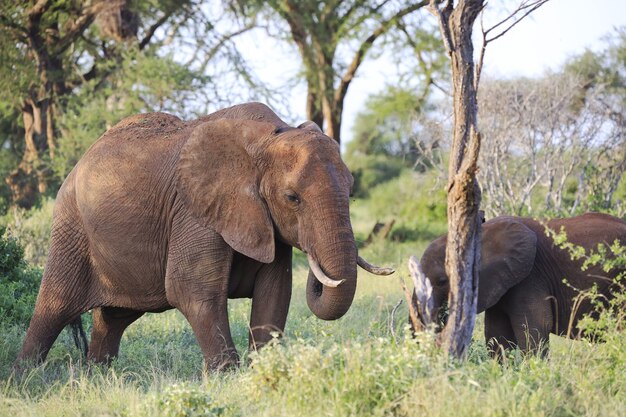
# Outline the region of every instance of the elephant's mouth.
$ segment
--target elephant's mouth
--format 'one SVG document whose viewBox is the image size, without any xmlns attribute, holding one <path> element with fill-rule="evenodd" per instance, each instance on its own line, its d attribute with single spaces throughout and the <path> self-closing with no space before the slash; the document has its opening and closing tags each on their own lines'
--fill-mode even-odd
<svg viewBox="0 0 626 417">
<path fill-rule="evenodd" d="M 434 320 L 433 321 L 434 329 L 436 333 L 441 332 L 447 323 L 449 316 L 449 310 L 447 301 L 444 301 L 442 305 L 438 309 Z M 423 324 L 421 325 L 426 326 L 425 321 L 419 309 L 417 309 L 418 320 Z"/>
<path fill-rule="evenodd" d="M 447 323 L 449 316 L 449 309 L 447 301 L 444 301 L 443 303 L 438 310 L 435 323 L 437 327 L 437 332 L 442 331 L 445 326 Z"/>
</svg>

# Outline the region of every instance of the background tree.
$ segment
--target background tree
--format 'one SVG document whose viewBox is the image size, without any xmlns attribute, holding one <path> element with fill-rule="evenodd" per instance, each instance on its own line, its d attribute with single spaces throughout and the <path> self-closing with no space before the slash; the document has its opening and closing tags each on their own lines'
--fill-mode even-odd
<svg viewBox="0 0 626 417">
<path fill-rule="evenodd" d="M 626 37 L 621 29 L 612 39 L 612 44 L 607 50 L 595 53 L 589 51 L 573 59 L 558 73 L 546 75 L 538 79 L 489 80 L 480 91 L 481 129 L 487 138 L 482 149 L 480 178 L 485 187 L 485 210 L 491 215 L 509 214 L 526 215 L 548 212 L 554 215 L 570 215 L 583 211 L 602 211 L 613 210 L 619 217 L 625 209 L 614 198 L 626 170 L 626 124 L 624 118 L 626 99 Z"/>
<path fill-rule="evenodd" d="M 371 50 L 377 40 L 400 25 L 404 31 L 414 33 L 420 31 L 420 21 L 409 19 L 415 12 L 427 5 L 427 1 L 416 2 L 404 1 L 399 2 L 363 0 L 341 1 L 337 0 L 317 1 L 302 1 L 280 0 L 265 1 L 251 0 L 238 0 L 233 2 L 238 9 L 249 16 L 259 13 L 266 15 L 269 32 L 280 38 L 284 32 L 283 24 L 287 25 L 291 40 L 297 47 L 303 67 L 303 75 L 307 88 L 307 100 L 306 105 L 307 117 L 322 127 L 328 135 L 341 142 L 340 131 L 345 98 L 349 87 L 366 56 Z M 280 22 L 273 21 L 274 16 L 280 17 Z M 415 43 L 420 38 L 414 37 Z"/>
<path fill-rule="evenodd" d="M 164 108 L 182 97 L 175 97 L 174 91 L 187 91 L 189 95 L 201 85 L 206 85 L 212 79 L 205 76 L 207 64 L 221 51 L 226 50 L 230 39 L 248 28 L 221 32 L 217 30 L 220 15 L 210 16 L 204 13 L 204 1 L 144 0 L 89 1 L 39 0 L 3 4 L 0 16 L 0 58 L 3 62 L 0 89 L 0 100 L 6 107 L 0 112 L 6 123 L 14 124 L 7 134 L 10 150 L 21 154 L 19 162 L 6 177 L 13 203 L 28 208 L 58 180 L 55 171 L 62 178 L 74 161 L 59 159 L 59 153 L 68 156 L 68 141 L 75 144 L 87 134 L 94 140 L 112 123 L 133 112 Z M 96 123 L 81 135 L 79 127 L 84 127 L 89 120 Z M 196 94 L 194 99 L 181 102 L 186 104 L 205 101 Z M 75 149 L 77 154 L 87 148 L 84 143 Z M 181 52 L 188 53 L 186 61 L 180 60 Z M 100 117 L 104 124 L 95 121 Z M 125 92 L 116 95 L 117 90 Z"/>
</svg>

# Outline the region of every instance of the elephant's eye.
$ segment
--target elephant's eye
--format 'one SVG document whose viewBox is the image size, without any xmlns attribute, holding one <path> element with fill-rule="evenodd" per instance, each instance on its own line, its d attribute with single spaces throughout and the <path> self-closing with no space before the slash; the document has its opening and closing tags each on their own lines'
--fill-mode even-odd
<svg viewBox="0 0 626 417">
<path fill-rule="evenodd" d="M 300 199 L 298 195 L 296 193 L 292 192 L 287 192 L 285 195 L 287 199 L 288 200 L 293 203 L 298 204 L 300 203 Z"/>
</svg>

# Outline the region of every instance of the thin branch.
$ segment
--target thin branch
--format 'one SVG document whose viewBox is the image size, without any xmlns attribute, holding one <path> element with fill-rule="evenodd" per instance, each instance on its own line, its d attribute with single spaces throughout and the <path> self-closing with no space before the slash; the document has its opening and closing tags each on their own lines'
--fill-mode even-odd
<svg viewBox="0 0 626 417">
<path fill-rule="evenodd" d="M 206 55 L 201 68 L 207 67 L 208 63 L 227 42 L 231 40 L 235 37 L 240 35 L 254 28 L 255 26 L 255 22 L 251 22 L 243 28 L 241 29 L 223 36 L 218 43 L 209 50 Z"/>
<path fill-rule="evenodd" d="M 397 21 L 409 14 L 429 4 L 428 0 L 423 1 L 413 4 L 399 11 L 387 20 L 383 21 L 377 29 L 372 32 L 360 46 L 343 76 L 335 92 L 334 99 L 336 104 L 340 103 L 345 97 L 348 88 L 355 75 L 357 70 L 361 64 L 365 55 L 369 50 L 377 38 L 387 32 L 393 25 Z"/>
<path fill-rule="evenodd" d="M 391 312 L 389 325 L 390 327 L 390 331 L 392 335 L 394 342 L 397 343 L 397 336 L 395 330 L 395 316 L 396 312 L 404 300 L 400 299 L 396 305 L 393 308 Z"/>
<path fill-rule="evenodd" d="M 152 25 L 150 27 L 146 32 L 146 34 L 140 42 L 139 45 L 139 49 L 142 50 L 148 45 L 155 33 L 157 29 L 163 25 L 172 15 L 174 12 L 173 10 L 166 13 Z"/>
<path fill-rule="evenodd" d="M 0 16 L 0 25 L 9 28 L 14 29 L 21 33 L 27 37 L 28 35 L 28 31 L 25 27 L 20 25 L 14 21 L 10 20 L 7 16 L 1 15 Z"/>
<path fill-rule="evenodd" d="M 424 330 L 421 320 L 419 318 L 417 305 L 414 303 L 413 298 L 411 293 L 406 286 L 404 281 L 401 276 L 399 279 L 401 284 L 402 289 L 409 309 L 409 316 L 412 326 L 414 332 L 418 332 Z"/>
<path fill-rule="evenodd" d="M 488 29 L 485 33 L 485 37 L 492 31 L 503 24 L 512 19 L 520 12 L 526 9 L 528 9 L 525 13 L 511 24 L 504 30 L 497 35 L 493 37 L 486 40 L 487 44 L 503 36 L 510 30 L 520 22 L 531 13 L 546 3 L 551 0 L 537 0 L 533 2 L 526 4 L 526 1 L 523 1 L 518 8 L 514 11 L 506 18 L 500 22 Z"/>
<path fill-rule="evenodd" d="M 97 14 L 100 13 L 107 8 L 114 7 L 118 2 L 109 3 L 101 2 L 93 5 L 82 10 L 80 16 L 75 20 L 66 26 L 67 29 L 64 35 L 58 42 L 56 46 L 53 50 L 52 55 L 59 55 L 69 48 L 75 41 L 77 37 L 85 31 L 93 22 Z"/>
</svg>

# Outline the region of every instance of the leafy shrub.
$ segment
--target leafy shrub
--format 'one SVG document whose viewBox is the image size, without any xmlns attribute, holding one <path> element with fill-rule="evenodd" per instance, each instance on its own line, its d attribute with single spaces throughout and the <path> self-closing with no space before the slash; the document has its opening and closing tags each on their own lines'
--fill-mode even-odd
<svg viewBox="0 0 626 417">
<path fill-rule="evenodd" d="M 399 176 L 403 169 L 405 169 L 405 165 L 400 159 L 392 158 L 382 155 L 365 155 L 360 157 L 353 162 L 349 164 L 354 179 L 353 196 L 363 198 L 368 196 L 371 189 L 376 186 L 384 183 Z"/>
<path fill-rule="evenodd" d="M 546 233 L 552 238 L 557 246 L 567 251 L 573 260 L 583 260 L 581 268 L 584 271 L 594 266 L 601 266 L 603 272 L 607 273 L 618 271 L 610 288 L 612 298 L 608 300 L 603 295 L 599 293 L 596 284 L 589 290 L 581 291 L 574 303 L 579 304 L 586 300 L 590 301 L 593 307 L 592 312 L 580 320 L 577 325 L 582 335 L 594 340 L 605 340 L 618 334 L 626 329 L 626 246 L 615 240 L 611 245 L 599 244 L 596 250 L 587 251 L 582 247 L 573 244 L 567 240 L 567 234 L 562 230 L 557 232 L 546 229 Z"/>
<path fill-rule="evenodd" d="M 52 222 L 54 203 L 54 199 L 49 198 L 41 201 L 40 206 L 27 210 L 15 208 L 3 219 L 11 235 L 17 238 L 19 243 L 24 249 L 24 257 L 26 261 L 32 265 L 43 268 L 46 264 Z"/>
<path fill-rule="evenodd" d="M 171 385 L 156 397 L 155 403 L 151 404 L 157 410 L 150 410 L 149 415 L 158 415 L 172 417 L 191 417 L 200 416 L 205 417 L 226 415 L 226 408 L 215 403 L 206 390 L 204 390 L 200 387 L 185 383 Z"/>
<path fill-rule="evenodd" d="M 597 340 L 605 340 L 612 335 L 618 333 L 626 328 L 626 246 L 622 246 L 617 240 L 610 246 L 599 244 L 597 250 L 581 255 L 585 260 L 581 269 L 585 270 L 592 266 L 600 265 L 605 273 L 616 270 L 620 271 L 613 281 L 612 291 L 613 297 L 608 301 L 598 292 L 596 286 L 583 295 L 592 302 L 597 316 L 588 315 L 579 321 L 578 326 L 584 336 Z"/>
<path fill-rule="evenodd" d="M 5 228 L 0 227 L 0 315 L 4 324 L 27 324 L 32 314 L 42 274 L 41 269 L 28 266 L 24 259 L 24 250 L 15 239 L 7 236 Z"/>
</svg>

